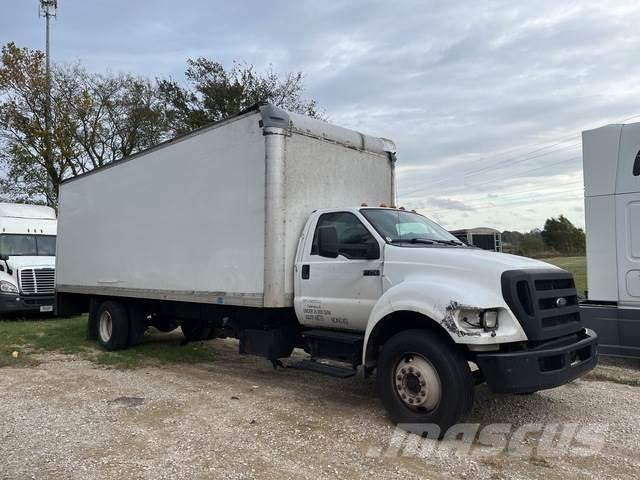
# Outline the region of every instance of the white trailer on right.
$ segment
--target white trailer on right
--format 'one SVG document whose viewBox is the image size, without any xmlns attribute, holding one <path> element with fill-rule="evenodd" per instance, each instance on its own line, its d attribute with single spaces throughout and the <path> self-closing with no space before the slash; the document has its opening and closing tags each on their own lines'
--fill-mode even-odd
<svg viewBox="0 0 640 480">
<path fill-rule="evenodd" d="M 630 357 L 640 357 L 640 123 L 628 124 L 614 124 L 582 132 L 585 198 L 587 276 L 587 299 L 581 303 L 581 316 L 585 325 L 599 333 L 599 352 L 603 354 Z"/>
</svg>

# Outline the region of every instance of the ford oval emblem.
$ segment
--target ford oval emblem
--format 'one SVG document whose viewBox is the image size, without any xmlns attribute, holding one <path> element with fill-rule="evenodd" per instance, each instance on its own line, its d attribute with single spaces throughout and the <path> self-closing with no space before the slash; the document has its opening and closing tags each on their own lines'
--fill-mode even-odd
<svg viewBox="0 0 640 480">
<path fill-rule="evenodd" d="M 559 309 L 560 308 L 567 306 L 567 302 L 566 298 L 562 297 L 558 297 L 556 301 L 556 305 Z"/>
</svg>

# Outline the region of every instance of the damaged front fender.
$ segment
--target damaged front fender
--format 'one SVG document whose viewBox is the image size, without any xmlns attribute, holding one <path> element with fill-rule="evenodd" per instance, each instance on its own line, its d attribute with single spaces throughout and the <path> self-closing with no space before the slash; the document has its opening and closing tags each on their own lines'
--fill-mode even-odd
<svg viewBox="0 0 640 480">
<path fill-rule="evenodd" d="M 377 302 L 369 318 L 365 334 L 365 348 L 368 343 L 371 334 L 382 322 L 393 321 L 393 312 L 413 312 L 423 317 L 425 322 L 435 322 L 443 328 L 455 343 L 471 345 L 492 345 L 502 343 L 522 341 L 528 339 L 520 324 L 502 298 L 501 293 L 462 282 L 454 286 L 418 281 L 407 281 L 389 288 Z M 496 310 L 498 314 L 498 328 L 493 331 L 485 331 L 482 327 L 474 326 L 472 315 L 479 315 L 486 310 Z M 367 348 L 363 349 L 366 357 Z"/>
</svg>

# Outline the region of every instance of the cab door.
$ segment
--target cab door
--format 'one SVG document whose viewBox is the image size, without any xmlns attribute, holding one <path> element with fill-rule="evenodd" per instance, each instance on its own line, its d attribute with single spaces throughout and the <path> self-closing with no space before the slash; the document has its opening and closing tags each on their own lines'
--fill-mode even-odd
<svg viewBox="0 0 640 480">
<path fill-rule="evenodd" d="M 615 198 L 618 269 L 619 301 L 622 305 L 640 306 L 640 124 L 632 124 L 623 126 L 620 140 Z"/>
<path fill-rule="evenodd" d="M 371 311 L 382 294 L 382 268 L 383 264 L 381 243 L 369 228 L 353 212 L 341 211 L 320 214 L 313 231 L 313 237 L 309 231 L 302 255 L 296 266 L 296 284 L 300 286 L 298 304 L 298 315 L 300 322 L 306 326 L 360 331 L 365 329 Z M 336 229 L 338 254 L 336 258 L 324 257 L 320 255 L 318 246 L 319 230 L 324 227 L 332 227 Z M 376 255 L 377 250 L 377 258 L 370 258 Z"/>
</svg>

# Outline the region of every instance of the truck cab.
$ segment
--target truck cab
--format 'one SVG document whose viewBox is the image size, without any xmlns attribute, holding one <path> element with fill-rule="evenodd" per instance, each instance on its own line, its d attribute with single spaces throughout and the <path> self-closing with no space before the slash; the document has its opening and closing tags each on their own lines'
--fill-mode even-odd
<svg viewBox="0 0 640 480">
<path fill-rule="evenodd" d="M 571 274 L 550 264 L 528 258 L 487 251 L 466 245 L 427 217 L 400 209 L 361 207 L 357 208 L 318 210 L 311 215 L 300 238 L 295 267 L 295 314 L 303 327 L 321 331 L 339 331 L 362 336 L 361 364 L 367 373 L 377 368 L 383 401 L 399 422 L 422 422 L 431 419 L 430 413 L 445 395 L 446 383 L 457 383 L 457 395 L 448 393 L 449 398 L 464 398 L 463 384 L 470 382 L 467 361 L 478 367 L 472 374 L 477 381 L 486 381 L 492 390 L 501 393 L 527 393 L 564 384 L 592 369 L 596 362 L 596 333 L 581 326 L 577 294 Z M 399 335 L 406 338 L 388 355 L 389 344 Z"/>
<path fill-rule="evenodd" d="M 56 214 L 53 209 L 45 206 L 18 204 L 0 203 L 0 314 L 38 312 L 53 312 L 55 287 Z"/>
</svg>

